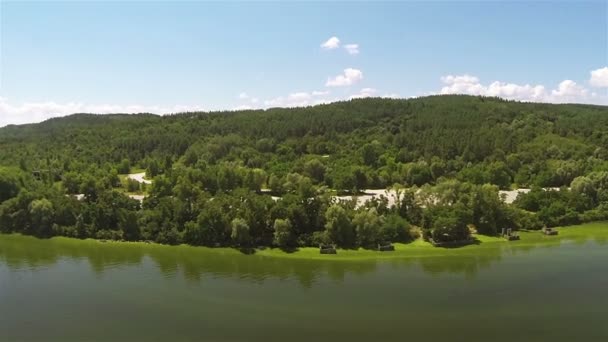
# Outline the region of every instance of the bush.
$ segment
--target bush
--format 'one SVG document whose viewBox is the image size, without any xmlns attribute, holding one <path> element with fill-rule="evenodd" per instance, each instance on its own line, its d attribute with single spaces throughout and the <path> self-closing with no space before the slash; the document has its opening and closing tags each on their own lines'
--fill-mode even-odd
<svg viewBox="0 0 608 342">
<path fill-rule="evenodd" d="M 380 239 L 384 241 L 399 241 L 403 242 L 413 240 L 412 236 L 410 233 L 410 226 L 408 221 L 398 215 L 393 214 L 386 217 L 386 219 L 380 230 Z"/>
<path fill-rule="evenodd" d="M 600 205 L 595 209 L 589 210 L 579 215 L 579 219 L 581 222 L 585 222 L 600 221 L 608 220 L 608 206 L 604 205 Z"/>
<path fill-rule="evenodd" d="M 122 232 L 123 231 L 111 230 L 100 230 L 95 233 L 95 237 L 96 239 L 105 240 L 112 240 L 119 241 L 123 239 Z"/>
<path fill-rule="evenodd" d="M 520 209 L 514 209 L 512 212 L 512 222 L 515 228 L 519 230 L 538 230 L 542 228 L 544 224 L 540 219 L 536 213 L 531 212 Z"/>
<path fill-rule="evenodd" d="M 127 179 L 127 188 L 128 192 L 136 192 L 140 191 L 140 184 L 138 181 L 131 179 Z"/>
</svg>

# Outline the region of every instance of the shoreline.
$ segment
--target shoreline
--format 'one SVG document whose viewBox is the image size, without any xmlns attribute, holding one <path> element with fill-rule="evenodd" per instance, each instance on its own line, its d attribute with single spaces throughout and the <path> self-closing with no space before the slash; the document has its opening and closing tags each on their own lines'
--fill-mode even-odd
<svg viewBox="0 0 608 342">
<path fill-rule="evenodd" d="M 212 253 L 217 255 L 307 260 L 366 261 L 448 256 L 459 255 L 469 255 L 473 256 L 480 250 L 491 248 L 524 248 L 534 246 L 540 247 L 561 244 L 568 241 L 583 242 L 593 239 L 608 241 L 608 222 L 602 221 L 572 226 L 558 227 L 559 235 L 555 236 L 545 236 L 539 231 L 520 231 L 521 240 L 509 241 L 503 238 L 480 235 L 474 235 L 478 243 L 454 248 L 435 247 L 429 242 L 418 239 L 408 243 L 394 243 L 395 251 L 385 252 L 360 248 L 356 249 L 338 249 L 338 254 L 320 254 L 317 247 L 301 247 L 292 252 L 287 252 L 277 248 L 254 249 L 253 254 L 246 254 L 233 247 L 217 247 L 195 246 L 185 244 L 177 245 L 166 245 L 153 242 L 135 241 L 123 241 L 88 239 L 82 239 L 60 236 L 44 239 L 18 233 L 0 234 L 0 236 L 18 236 L 24 238 L 38 239 L 60 244 L 82 244 L 105 248 L 115 248 L 130 247 L 173 250 L 177 252 L 185 250 L 198 252 L 203 254 Z"/>
</svg>

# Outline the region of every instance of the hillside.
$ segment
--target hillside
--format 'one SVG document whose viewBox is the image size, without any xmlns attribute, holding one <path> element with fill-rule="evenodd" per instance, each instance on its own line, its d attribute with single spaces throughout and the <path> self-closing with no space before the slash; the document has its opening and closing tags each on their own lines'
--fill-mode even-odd
<svg viewBox="0 0 608 342">
<path fill-rule="evenodd" d="M 36 124 L 0 128 L 0 163 L 3 167 L 4 201 L 0 206 L 0 230 L 23 231 L 40 235 L 63 235 L 152 240 L 173 243 L 240 245 L 278 243 L 276 228 L 288 230 L 288 245 L 310 245 L 324 239 L 343 245 L 354 244 L 364 245 L 380 238 L 361 239 L 356 223 L 370 220 L 383 227 L 392 222 L 392 230 L 399 230 L 412 222 L 430 234 L 438 227 L 436 239 L 447 234 L 446 240 L 464 237 L 467 224 L 483 225 L 480 230 L 493 233 L 506 224 L 515 227 L 549 225 L 586 219 L 578 216 L 603 204 L 603 172 L 608 170 L 608 107 L 510 102 L 495 98 L 464 96 L 433 96 L 406 100 L 370 98 L 304 108 L 156 115 L 105 115 L 77 114 Z M 413 194 L 395 209 L 376 204 L 374 218 L 348 205 L 334 206 L 321 194 L 333 191 L 346 192 L 385 188 L 397 184 L 405 188 L 422 187 L 442 200 L 435 204 L 419 205 L 424 200 Z M 573 192 L 533 191 L 515 204 L 520 211 L 492 202 L 499 188 L 526 187 L 568 187 L 581 175 L 574 187 L 589 199 L 575 198 Z M 154 182 L 150 188 L 119 175 L 143 168 Z M 124 196 L 124 192 L 150 194 L 141 211 L 139 203 Z M 478 205 L 484 195 L 494 206 L 491 220 Z M 240 199 L 253 196 L 240 213 L 234 209 L 236 193 Z M 38 217 L 31 212 L 39 206 L 48 216 L 44 222 L 27 222 Z M 69 203 L 68 194 L 85 194 L 84 203 Z M 284 199 L 276 203 L 261 191 L 264 187 Z M 354 232 L 345 234 L 341 223 L 348 221 Z M 438 231 L 449 226 L 457 227 L 454 234 Z M 451 188 L 452 197 L 437 193 Z M 317 198 L 313 205 L 299 200 Z M 398 236 L 392 233 L 385 240 L 395 240 Z M 436 222 L 436 217 L 446 216 L 446 221 Z M 30 214 L 19 218 L 19 210 Z M 410 235 L 398 233 L 400 240 Z M 549 208 L 558 201 L 560 208 Z"/>
<path fill-rule="evenodd" d="M 477 183 L 492 182 L 506 188 L 514 182 L 521 186 L 568 186 L 574 177 L 604 167 L 603 159 L 608 143 L 608 108 L 584 105 L 557 105 L 508 102 L 499 99 L 463 96 L 436 96 L 409 100 L 364 99 L 305 108 L 206 113 L 187 113 L 161 117 L 153 115 L 93 115 L 81 114 L 49 120 L 39 124 L 0 128 L 0 147 L 7 152 L 0 155 L 0 163 L 4 165 L 25 165 L 26 169 L 81 170 L 91 164 L 116 166 L 124 159 L 128 159 L 131 165 L 146 168 L 153 159 L 163 164 L 167 159 L 190 166 L 200 162 L 208 165 L 231 161 L 282 176 L 291 171 L 302 172 L 302 163 L 316 156 L 331 155 L 324 163 L 329 168 L 328 179 L 316 179 L 333 187 L 341 187 L 335 181 L 345 169 L 358 169 L 366 174 L 368 181 L 358 187 L 383 187 L 397 182 L 421 185 L 444 175 L 456 175 L 461 179 Z"/>
</svg>

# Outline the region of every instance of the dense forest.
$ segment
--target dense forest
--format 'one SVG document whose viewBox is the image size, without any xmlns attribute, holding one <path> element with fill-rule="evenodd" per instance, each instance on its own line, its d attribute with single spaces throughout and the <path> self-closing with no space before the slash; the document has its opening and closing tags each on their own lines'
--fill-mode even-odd
<svg viewBox="0 0 608 342">
<path fill-rule="evenodd" d="M 458 241 L 468 239 L 473 232 L 494 235 L 503 228 L 530 229 L 608 219 L 608 107 L 586 105 L 522 103 L 495 98 L 451 95 L 402 100 L 371 98 L 300 108 L 181 114 L 159 116 L 150 114 L 124 115 L 77 114 L 36 124 L 0 128 L 0 232 L 18 232 L 44 237 L 60 235 L 82 238 L 155 241 L 160 243 L 242 247 L 271 246 L 290 248 L 330 243 L 344 247 L 373 246 L 381 242 L 410 241 L 420 236 L 438 241 Z M 392 188 L 398 199 L 392 206 L 388 198 L 378 198 L 359 206 L 355 200 L 338 200 L 335 195 L 357 195 L 368 189 Z M 499 197 L 499 189 L 532 188 L 530 192 L 520 195 L 513 204 L 507 204 Z M 126 174 L 145 170 L 150 186 L 128 178 Z M 143 202 L 129 196 L 133 194 L 145 195 Z"/>
</svg>

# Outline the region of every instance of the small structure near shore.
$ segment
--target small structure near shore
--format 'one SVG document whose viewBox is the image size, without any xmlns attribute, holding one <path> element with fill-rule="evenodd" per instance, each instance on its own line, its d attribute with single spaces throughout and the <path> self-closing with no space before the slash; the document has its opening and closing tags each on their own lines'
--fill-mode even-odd
<svg viewBox="0 0 608 342">
<path fill-rule="evenodd" d="M 389 242 L 382 242 L 384 243 L 379 243 L 377 247 L 377 251 L 383 252 L 390 251 L 395 251 L 395 247 Z"/>
<path fill-rule="evenodd" d="M 542 230 L 543 234 L 546 235 L 552 236 L 553 235 L 558 235 L 558 231 L 553 228 L 548 227 L 544 227 Z"/>
<path fill-rule="evenodd" d="M 512 228 L 502 228 L 501 236 L 508 240 L 509 241 L 520 240 L 520 238 L 519 234 L 513 231 Z"/>
<path fill-rule="evenodd" d="M 318 247 L 320 247 L 320 254 L 337 254 L 337 251 L 334 245 L 324 244 L 322 244 Z"/>
</svg>

